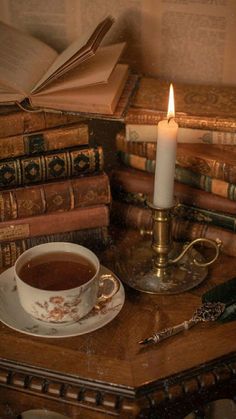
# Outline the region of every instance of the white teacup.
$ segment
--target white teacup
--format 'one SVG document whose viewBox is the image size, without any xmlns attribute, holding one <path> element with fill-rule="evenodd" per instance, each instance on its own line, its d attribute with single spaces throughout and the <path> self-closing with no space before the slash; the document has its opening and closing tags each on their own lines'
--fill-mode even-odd
<svg viewBox="0 0 236 419">
<path fill-rule="evenodd" d="M 14 265 L 14 275 L 16 282 L 20 302 L 24 310 L 33 317 L 44 322 L 56 323 L 75 322 L 86 316 L 98 302 L 107 300 L 113 296 L 119 288 L 119 283 L 115 278 L 110 275 L 100 275 L 100 262 L 96 255 L 91 251 L 83 246 L 71 243 L 59 242 L 38 245 L 27 250 L 19 256 Z M 72 254 L 74 259 L 81 257 L 85 258 L 93 267 L 93 274 L 84 284 L 67 289 L 60 289 L 56 290 L 50 289 L 42 289 L 37 285 L 26 283 L 21 276 L 22 268 L 26 266 L 30 261 L 45 257 L 49 260 L 55 258 L 55 254 L 62 254 L 66 257 Z M 110 281 L 112 289 L 107 293 L 103 294 L 100 290 L 106 281 Z"/>
</svg>

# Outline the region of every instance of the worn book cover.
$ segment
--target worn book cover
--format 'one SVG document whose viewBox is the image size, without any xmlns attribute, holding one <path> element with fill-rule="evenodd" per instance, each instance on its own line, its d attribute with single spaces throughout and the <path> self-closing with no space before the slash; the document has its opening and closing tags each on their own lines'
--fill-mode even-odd
<svg viewBox="0 0 236 419">
<path fill-rule="evenodd" d="M 215 178 L 211 176 L 199 173 L 190 169 L 190 168 L 181 166 L 177 164 L 175 167 L 175 180 L 180 182 L 212 193 L 229 199 L 235 201 L 236 199 L 236 183 L 232 183 L 219 179 Z M 154 174 L 155 170 L 155 160 L 151 160 L 134 154 L 126 153 L 122 151 L 119 151 L 118 154 L 120 160 L 125 166 L 144 171 Z"/>
<path fill-rule="evenodd" d="M 35 112 L 27 112 L 16 105 L 0 105 L 0 138 L 26 134 L 34 132 L 42 131 L 57 127 L 64 126 L 75 123 L 79 123 L 84 121 L 84 117 L 80 115 L 76 114 L 70 114 L 66 112 L 59 111 L 49 112 L 43 110 Z"/>
<path fill-rule="evenodd" d="M 176 163 L 179 167 L 183 167 L 188 169 L 195 173 L 228 182 L 232 184 L 236 184 L 236 161 L 235 163 L 236 150 L 235 146 L 231 145 L 201 144 L 197 144 L 177 143 L 176 158 Z M 118 151 L 127 156 L 127 161 L 130 157 L 130 163 L 132 159 L 136 159 L 136 163 L 137 165 L 140 157 L 140 164 L 145 160 L 147 169 L 153 170 L 152 166 L 155 164 L 156 156 L 156 143 L 152 142 L 143 142 L 127 141 L 123 131 L 117 134 L 116 139 L 116 147 Z"/>
<path fill-rule="evenodd" d="M 52 129 L 45 130 L 27 134 L 19 134 L 15 136 L 11 136 L 0 138 L 0 160 L 10 158 L 22 156 L 29 156 L 43 153 L 48 151 L 64 149 L 79 146 L 88 146 L 89 142 L 89 132 L 88 123 L 82 122 L 81 123 Z"/>
<path fill-rule="evenodd" d="M 78 208 L 71 211 L 58 212 L 54 213 L 36 216 L 1 222 L 0 225 L 0 240 L 1 242 L 45 235 L 60 233 L 89 228 L 109 226 L 109 207 L 106 205 L 95 205 L 90 207 Z"/>
<path fill-rule="evenodd" d="M 222 252 L 230 256 L 236 257 L 236 249 L 235 245 L 236 233 L 214 225 L 186 220 L 180 218 L 174 217 L 172 224 L 172 236 L 174 240 L 179 241 L 188 242 L 200 237 L 214 240 L 219 239 L 223 242 L 222 248 Z M 122 202 L 114 201 L 112 205 L 111 218 L 117 225 L 128 228 L 136 229 L 140 230 L 141 234 L 151 234 L 153 224 L 152 213 L 150 209 L 140 207 L 130 204 L 126 204 Z"/>
<path fill-rule="evenodd" d="M 217 86 L 174 83 L 176 120 L 180 127 L 203 129 L 207 129 L 221 131 L 235 132 L 236 128 L 236 86 Z M 128 111 L 125 118 L 126 124 L 156 124 L 167 116 L 169 89 L 170 82 L 156 78 L 145 76 L 140 79 L 136 93 L 133 97 Z"/>
<path fill-rule="evenodd" d="M 69 150 L 65 150 L 47 153 L 30 157 L 21 157 L 13 159 L 5 160 L 0 161 L 0 188 L 15 187 L 48 181 L 66 179 L 72 177 L 94 173 L 101 171 L 104 167 L 103 151 L 102 147 L 89 147 L 83 148 L 80 147 Z"/>
<path fill-rule="evenodd" d="M 37 185 L 18 187 L 13 189 L 0 191 L 0 221 L 5 221 L 57 212 L 69 211 L 77 208 L 103 204 L 109 204 L 111 200 L 110 185 L 108 177 L 104 172 L 99 174 L 89 175 L 82 177 L 67 179 L 63 181 L 41 183 Z"/>
<path fill-rule="evenodd" d="M 130 168 L 124 166 L 113 170 L 110 174 L 110 179 L 112 194 L 114 198 L 121 197 L 127 201 L 131 196 L 132 200 L 135 198 L 137 203 L 143 202 L 145 203 L 148 201 L 152 202 L 153 198 L 154 175 L 150 173 Z M 174 194 L 176 202 L 209 210 L 236 215 L 236 208 L 235 201 L 213 193 L 191 186 L 186 183 L 175 181 L 174 186 Z"/>
</svg>

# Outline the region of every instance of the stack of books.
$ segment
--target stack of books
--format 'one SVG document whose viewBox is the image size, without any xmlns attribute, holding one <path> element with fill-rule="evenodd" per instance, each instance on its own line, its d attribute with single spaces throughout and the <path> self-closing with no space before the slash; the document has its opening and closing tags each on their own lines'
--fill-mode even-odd
<svg viewBox="0 0 236 419">
<path fill-rule="evenodd" d="M 221 238 L 224 243 L 223 250 L 229 254 L 236 255 L 236 142 L 236 88 L 226 87 L 196 86 L 178 84 L 174 86 L 175 91 L 176 119 L 179 125 L 175 177 L 176 216 L 173 225 L 173 233 L 176 239 L 190 240 L 197 237 Z M 166 117 L 168 101 L 169 83 L 163 82 L 156 79 L 143 77 L 127 113 L 123 129 L 116 137 L 116 148 L 122 166 L 111 174 L 112 191 L 114 198 L 113 209 L 114 219 L 123 218 L 123 223 L 142 229 L 151 229 L 151 212 L 147 207 L 147 200 L 152 201 L 155 166 L 157 133 L 157 123 Z"/>
<path fill-rule="evenodd" d="M 0 251 L 0 267 L 5 268 L 13 264 L 18 256 L 26 249 L 37 244 L 52 241 L 69 241 L 83 244 L 95 250 L 96 246 L 106 245 L 109 241 L 108 231 L 111 199 L 109 178 L 104 171 L 104 148 L 102 142 L 91 141 L 97 136 L 90 136 L 88 121 L 97 120 L 119 121 L 124 112 L 137 81 L 137 76 L 130 74 L 128 65 L 119 62 L 126 43 L 101 46 L 104 37 L 112 25 L 114 20 L 111 16 L 106 16 L 93 30 L 83 34 L 82 38 L 77 39 L 60 54 L 43 42 L 0 21 L 0 37 L 4 51 L 0 63 Z"/>
<path fill-rule="evenodd" d="M 41 243 L 52 241 L 67 241 L 79 243 L 95 250 L 97 246 L 106 245 L 109 241 L 108 227 L 111 196 L 108 176 L 104 172 L 103 147 L 92 145 L 90 140 L 88 120 L 80 116 L 63 113 L 36 112 L 32 113 L 25 112 L 10 106 L 2 106 L 0 115 L 0 267 L 5 268 L 14 264 L 17 257 L 28 248 Z"/>
</svg>

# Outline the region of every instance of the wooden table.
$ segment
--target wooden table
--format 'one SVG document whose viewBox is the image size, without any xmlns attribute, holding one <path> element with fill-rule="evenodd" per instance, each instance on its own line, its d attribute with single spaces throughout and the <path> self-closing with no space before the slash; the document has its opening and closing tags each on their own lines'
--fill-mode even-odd
<svg viewBox="0 0 236 419">
<path fill-rule="evenodd" d="M 201 304 L 201 296 L 207 289 L 236 275 L 236 260 L 221 254 L 217 262 L 209 268 L 209 275 L 200 286 L 188 292 L 179 295 L 163 296 L 144 294 L 126 287 L 126 301 L 120 313 L 112 322 L 101 329 L 86 335 L 71 338 L 55 339 L 33 337 L 16 332 L 0 323 L 0 418 L 15 418 L 20 412 L 32 409 L 46 409 L 56 411 L 73 418 L 111 418 L 115 416 L 123 418 L 180 418 L 205 402 L 220 398 L 234 398 L 236 387 L 236 326 L 235 322 L 224 324 L 200 324 L 191 330 L 167 340 L 158 345 L 141 348 L 138 341 L 158 329 L 176 324 L 190 318 L 195 308 Z M 117 249 L 114 245 L 102 259 L 108 264 L 114 262 Z M 126 234 L 119 239 L 121 248 L 128 245 L 135 238 Z"/>
</svg>

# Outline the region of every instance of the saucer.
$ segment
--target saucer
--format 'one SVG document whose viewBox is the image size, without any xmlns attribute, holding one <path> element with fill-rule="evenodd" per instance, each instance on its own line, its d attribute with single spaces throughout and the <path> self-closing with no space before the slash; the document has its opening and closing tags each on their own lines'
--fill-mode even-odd
<svg viewBox="0 0 236 419">
<path fill-rule="evenodd" d="M 52 338 L 58 338 L 71 337 L 88 333 L 97 330 L 113 320 L 119 313 L 125 301 L 125 292 L 122 284 L 115 274 L 107 268 L 101 265 L 101 274 L 109 274 L 116 278 L 119 283 L 119 289 L 115 295 L 104 303 L 100 303 L 100 307 L 94 309 L 82 319 L 74 323 L 54 324 L 44 322 L 35 319 L 25 312 L 20 304 L 13 272 L 13 267 L 9 268 L 0 275 L 0 321 L 9 327 L 19 332 L 33 336 Z"/>
</svg>

